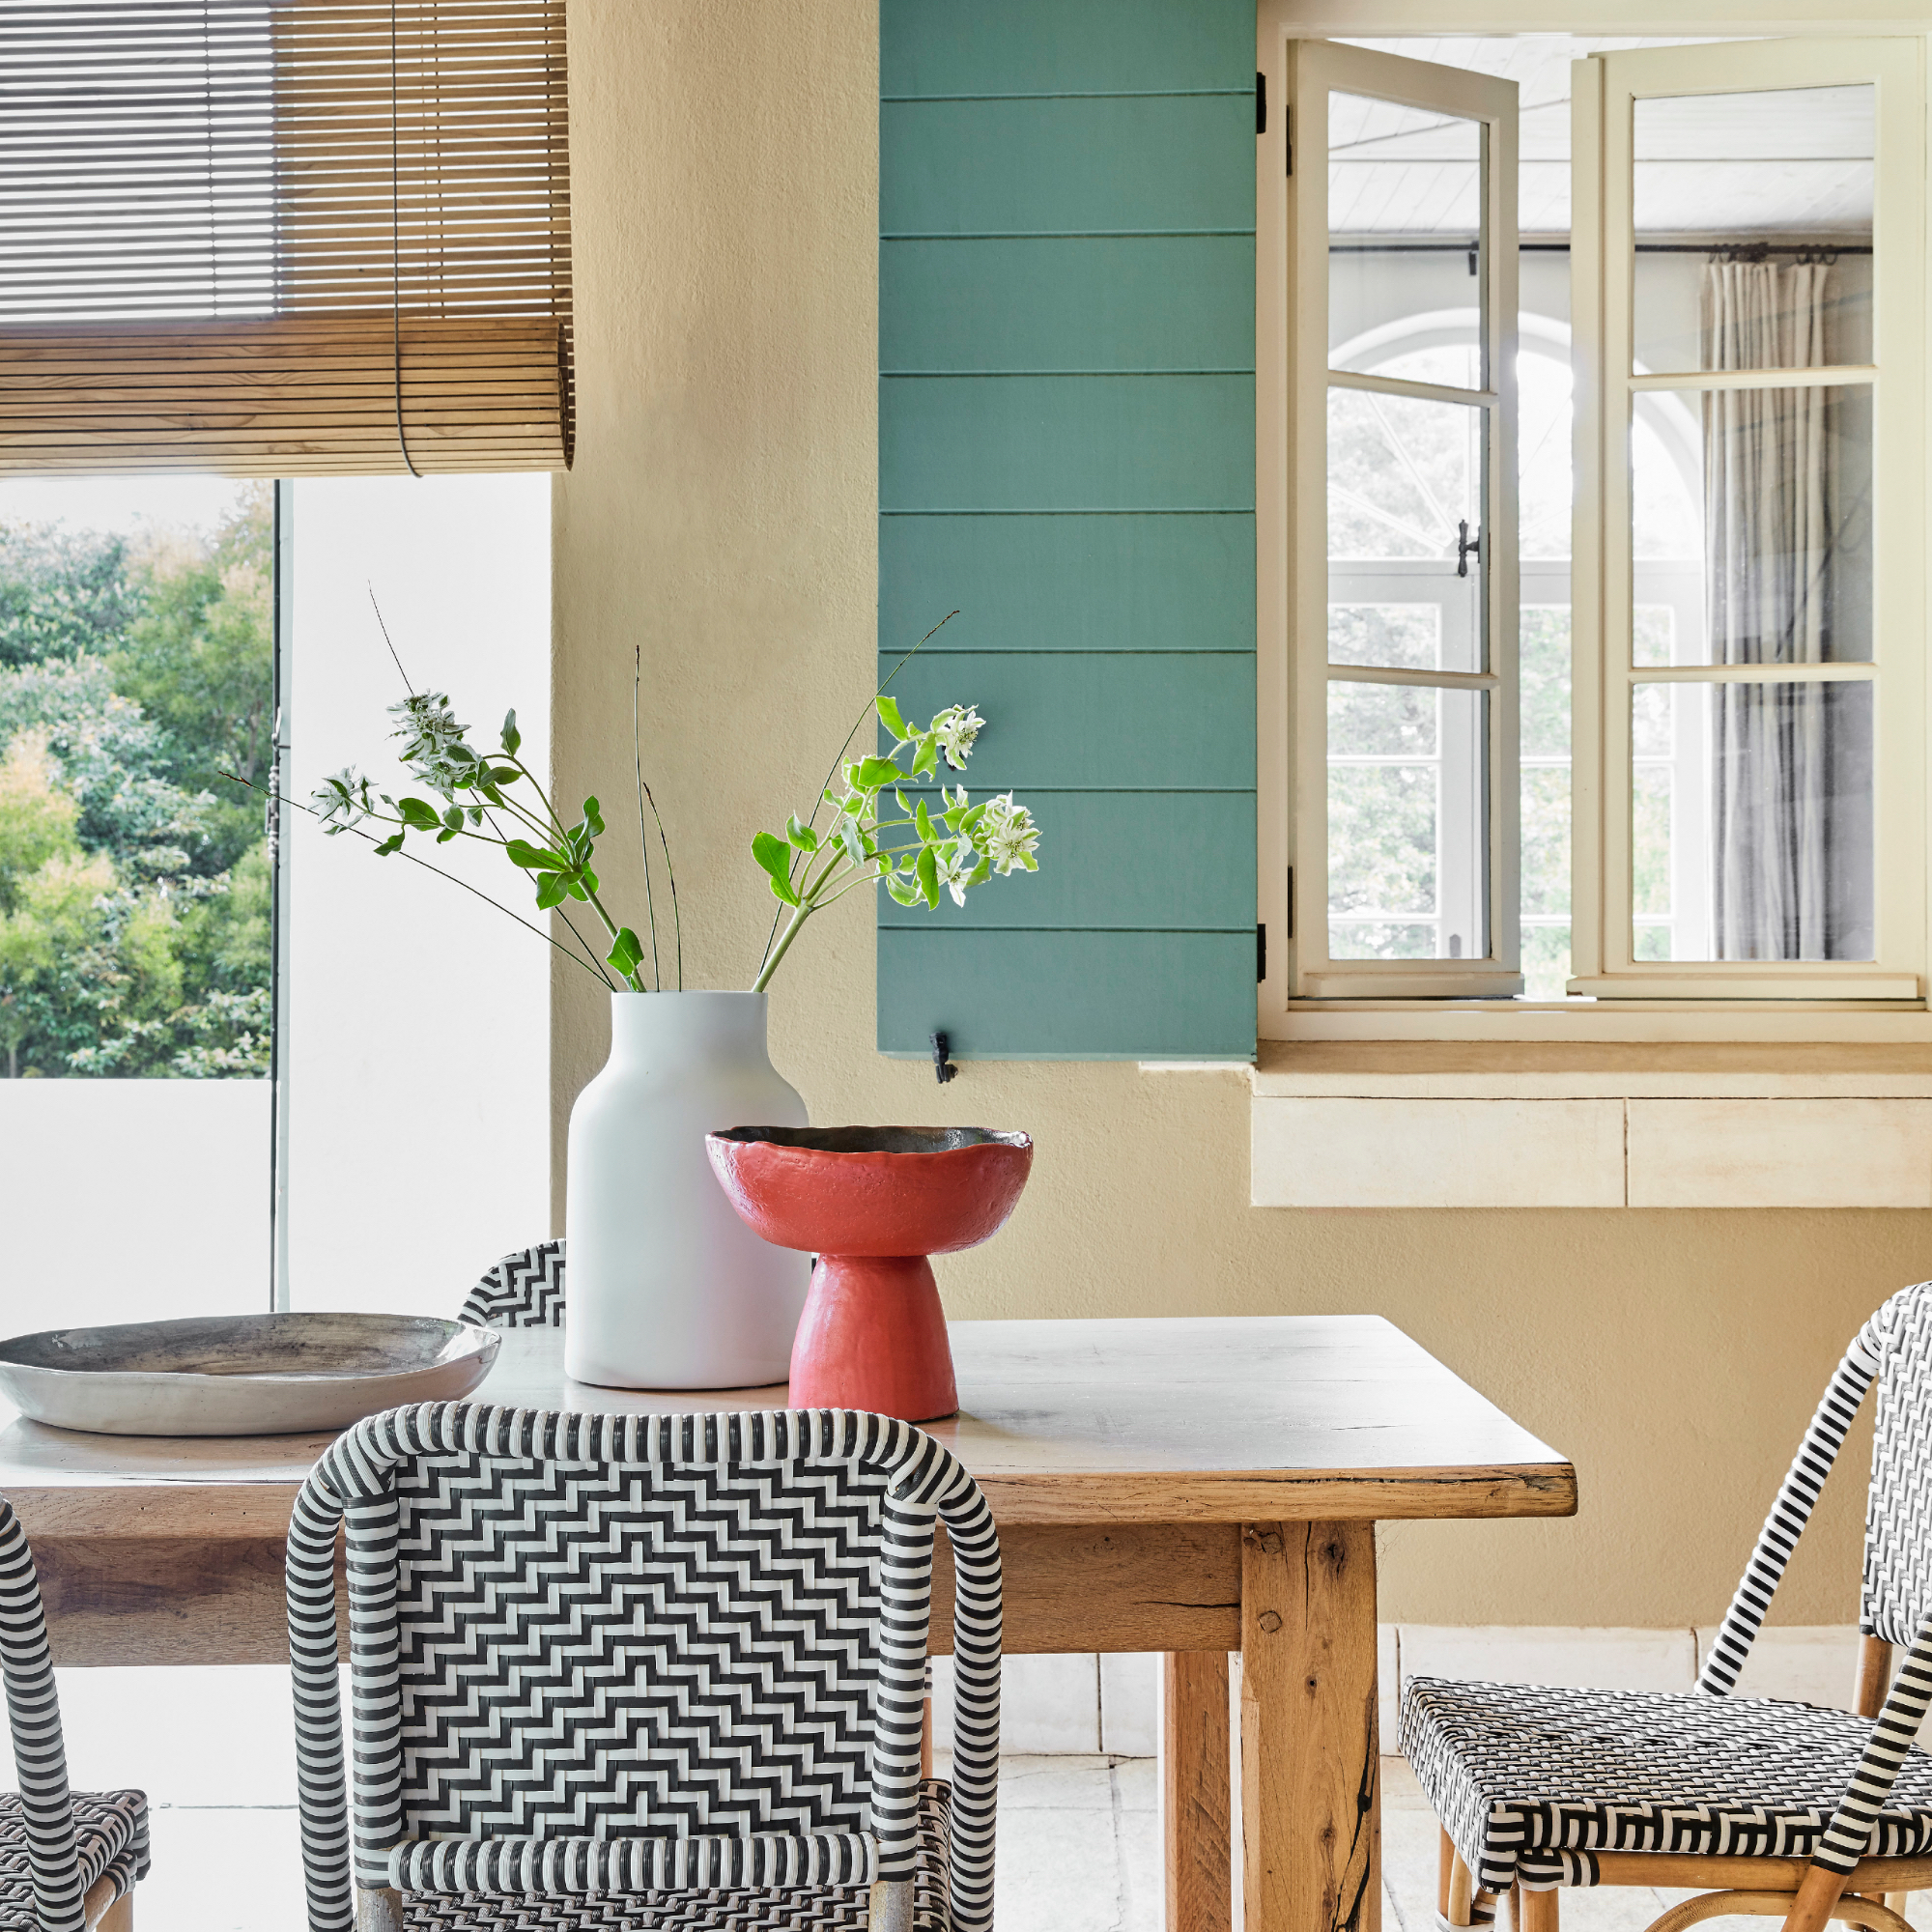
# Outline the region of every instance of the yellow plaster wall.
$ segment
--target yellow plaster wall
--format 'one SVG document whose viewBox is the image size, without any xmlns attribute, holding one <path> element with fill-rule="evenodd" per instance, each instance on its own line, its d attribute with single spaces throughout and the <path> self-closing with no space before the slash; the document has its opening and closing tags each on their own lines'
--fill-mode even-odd
<svg viewBox="0 0 1932 1932">
<path fill-rule="evenodd" d="M 869 691 L 875 574 L 876 0 L 572 0 L 572 153 L 581 396 L 578 463 L 554 493 L 556 764 L 563 791 L 628 797 L 633 648 L 644 653 L 646 759 L 670 827 L 685 909 L 687 984 L 748 985 L 772 905 L 745 852 L 752 832 L 809 797 Z M 1012 1223 L 988 1248 L 940 1264 L 949 1311 L 957 1317 L 1383 1312 L 1578 1464 L 1583 1503 L 1575 1522 L 1395 1526 L 1385 1534 L 1383 1616 L 1422 1622 L 1680 1625 L 1719 1616 L 1772 1491 L 1837 1353 L 1868 1310 L 1894 1287 L 1932 1273 L 1932 1216 L 1914 1213 L 1392 1212 L 1256 1210 L 1247 1206 L 1247 1092 L 1236 1073 L 1144 1075 L 1128 1065 L 971 1065 L 943 1092 L 926 1069 L 874 1053 L 872 925 L 858 898 L 817 923 L 784 965 L 772 1004 L 773 1057 L 821 1121 L 953 1121 L 1028 1128 L 1039 1146 L 1033 1184 Z M 1778 1602 L 1779 1622 L 1842 1622 L 1856 1615 L 1858 1480 L 1838 1483 Z M 554 992 L 557 1226 L 567 1107 L 605 1051 L 606 997 L 582 973 L 558 965 Z M 618 901 L 636 901 L 641 881 L 611 836 L 606 871 Z"/>
</svg>

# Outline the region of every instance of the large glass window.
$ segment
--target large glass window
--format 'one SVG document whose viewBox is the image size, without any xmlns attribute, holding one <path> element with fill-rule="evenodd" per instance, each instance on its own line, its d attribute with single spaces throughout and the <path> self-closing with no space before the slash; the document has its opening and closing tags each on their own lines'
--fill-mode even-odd
<svg viewBox="0 0 1932 1932">
<path fill-rule="evenodd" d="M 9 1237 L 16 1278 L 60 1285 L 48 1321 L 107 1321 L 266 1306 L 270 1199 L 270 881 L 263 796 L 272 767 L 272 485 L 185 477 L 17 479 L 0 483 L 0 1136 L 8 1147 Z"/>
</svg>

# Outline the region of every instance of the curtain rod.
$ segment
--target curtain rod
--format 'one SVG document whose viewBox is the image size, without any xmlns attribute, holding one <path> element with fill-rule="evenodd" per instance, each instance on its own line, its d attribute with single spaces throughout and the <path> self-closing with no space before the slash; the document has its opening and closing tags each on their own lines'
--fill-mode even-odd
<svg viewBox="0 0 1932 1932">
<path fill-rule="evenodd" d="M 1723 254 L 1727 253 L 1872 255 L 1872 244 L 1823 242 L 1778 244 L 1756 242 L 1635 242 L 1634 251 L 1639 254 Z M 1384 242 L 1331 242 L 1328 253 L 1439 252 L 1467 255 L 1480 244 L 1470 242 L 1392 240 Z M 1519 252 L 1571 252 L 1572 244 L 1567 242 L 1527 241 L 1519 242 Z"/>
</svg>

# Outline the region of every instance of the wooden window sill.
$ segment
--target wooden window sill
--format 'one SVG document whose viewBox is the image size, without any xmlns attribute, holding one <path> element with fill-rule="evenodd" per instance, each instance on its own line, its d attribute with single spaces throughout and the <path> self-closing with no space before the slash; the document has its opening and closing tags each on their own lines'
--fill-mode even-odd
<svg viewBox="0 0 1932 1932">
<path fill-rule="evenodd" d="M 1932 1043 L 1650 1043 L 1580 1042 L 1264 1041 L 1251 1079 L 1251 1202 L 1261 1208 L 1932 1208 Z"/>
</svg>

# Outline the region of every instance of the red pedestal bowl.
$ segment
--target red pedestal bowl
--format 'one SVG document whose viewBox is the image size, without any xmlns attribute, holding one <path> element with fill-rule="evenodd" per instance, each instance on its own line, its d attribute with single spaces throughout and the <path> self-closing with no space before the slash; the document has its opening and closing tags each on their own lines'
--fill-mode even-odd
<svg viewBox="0 0 1932 1932">
<path fill-rule="evenodd" d="M 1028 1135 L 966 1127 L 857 1126 L 808 1130 L 748 1125 L 707 1135 L 711 1164 L 741 1218 L 767 1242 L 818 1254 L 791 1358 L 789 1399 L 794 1406 L 862 1408 L 914 1422 L 949 1417 L 958 1406 L 949 1341 L 929 1255 L 960 1251 L 987 1240 L 1009 1218 L 1026 1182 L 1034 1152 Z"/>
</svg>

